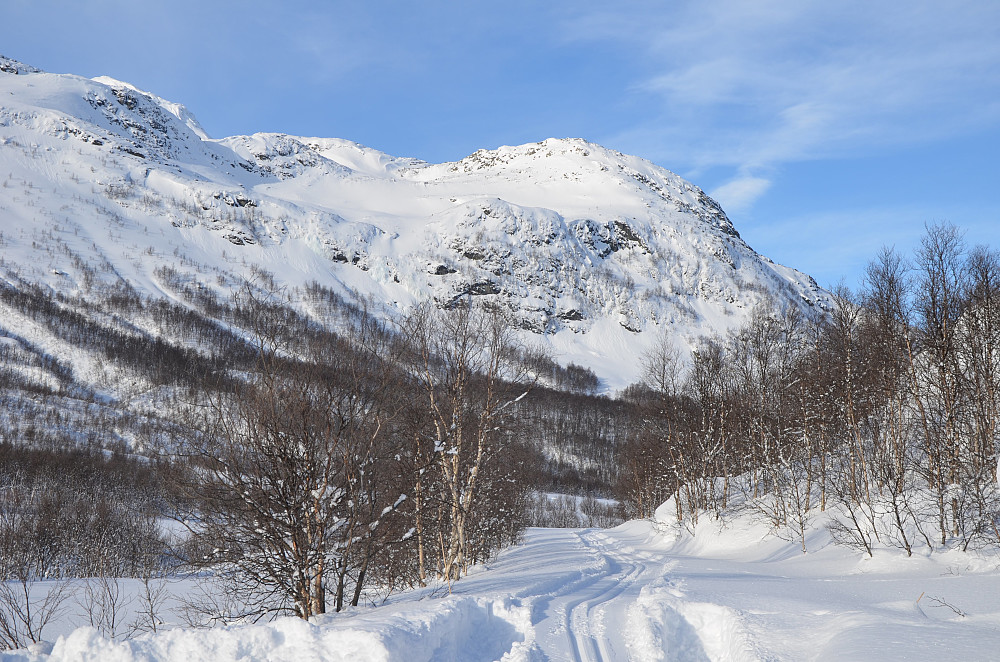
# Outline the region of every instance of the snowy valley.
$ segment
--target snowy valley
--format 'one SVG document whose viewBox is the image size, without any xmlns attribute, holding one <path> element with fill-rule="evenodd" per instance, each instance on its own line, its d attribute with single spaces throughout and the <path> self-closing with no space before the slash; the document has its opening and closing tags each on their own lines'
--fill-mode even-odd
<svg viewBox="0 0 1000 662">
<path fill-rule="evenodd" d="M 910 263 L 890 250 L 874 257 L 864 292 L 826 292 L 805 274 L 760 256 L 745 243 L 720 206 L 698 187 L 648 161 L 575 138 L 478 151 L 456 162 L 435 164 L 385 154 L 347 140 L 267 134 L 210 139 L 187 108 L 113 79 L 51 74 L 0 56 L 0 661 L 381 660 L 990 660 L 1000 645 L 1000 502 L 995 445 L 1000 427 L 1000 257 L 987 249 L 966 249 L 955 227 L 933 226 Z"/>
</svg>

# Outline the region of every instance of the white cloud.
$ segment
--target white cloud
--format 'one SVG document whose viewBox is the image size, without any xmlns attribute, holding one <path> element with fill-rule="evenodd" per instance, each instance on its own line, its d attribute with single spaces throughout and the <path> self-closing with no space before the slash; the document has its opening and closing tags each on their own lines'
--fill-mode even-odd
<svg viewBox="0 0 1000 662">
<path fill-rule="evenodd" d="M 640 3 L 631 15 L 616 9 L 586 13 L 565 24 L 568 38 L 585 41 L 602 40 L 635 55 L 629 96 L 654 108 L 647 119 L 601 139 L 618 147 L 694 172 L 721 166 L 744 172 L 803 160 L 863 156 L 882 149 L 969 134 L 1000 124 L 1000 4 L 964 0 L 944 6 L 931 0 L 896 3 L 853 0 L 831 3 L 784 0 L 722 0 L 708 4 L 688 0 L 670 3 Z M 739 177 L 718 190 L 750 201 L 762 186 Z"/>
<path fill-rule="evenodd" d="M 771 185 L 771 181 L 767 179 L 753 176 L 744 176 L 732 180 L 711 191 L 710 196 L 716 200 L 730 213 L 738 213 L 750 208 L 757 199 L 764 194 Z"/>
</svg>

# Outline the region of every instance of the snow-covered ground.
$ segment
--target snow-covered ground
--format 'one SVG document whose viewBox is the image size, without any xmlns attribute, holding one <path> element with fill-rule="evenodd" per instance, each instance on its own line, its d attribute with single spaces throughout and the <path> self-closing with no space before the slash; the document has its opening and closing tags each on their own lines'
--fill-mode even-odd
<svg viewBox="0 0 1000 662">
<path fill-rule="evenodd" d="M 1000 577 L 997 558 L 950 552 L 910 557 L 879 549 L 873 559 L 831 544 L 824 529 L 815 529 L 808 540 L 810 552 L 802 555 L 800 545 L 768 536 L 765 528 L 741 519 L 722 525 L 704 519 L 695 535 L 652 522 L 632 521 L 614 529 L 529 529 L 524 542 L 455 584 L 451 596 L 443 585 L 397 595 L 384 606 L 323 617 L 308 623 L 290 618 L 268 624 L 203 630 L 177 629 L 122 642 L 110 642 L 91 629 L 79 629 L 58 639 L 50 653 L 19 651 L 0 654 L 0 662 L 84 661 L 107 662 L 226 660 L 256 661 L 389 660 L 416 662 L 423 660 L 673 660 L 677 661 L 870 660 L 996 660 L 1000 654 Z"/>
</svg>

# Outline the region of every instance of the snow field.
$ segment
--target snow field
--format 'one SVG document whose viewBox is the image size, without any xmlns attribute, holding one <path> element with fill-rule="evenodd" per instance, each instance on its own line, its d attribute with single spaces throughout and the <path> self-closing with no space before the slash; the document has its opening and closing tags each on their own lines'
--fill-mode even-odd
<svg viewBox="0 0 1000 662">
<path fill-rule="evenodd" d="M 86 662 L 301 661 L 342 660 L 411 662 L 436 660 L 530 662 L 570 660 L 619 660 L 701 662 L 740 662 L 878 660 L 993 661 L 1000 646 L 1000 574 L 996 557 L 949 552 L 910 558 L 888 549 L 877 549 L 873 560 L 831 543 L 818 522 L 810 534 L 810 552 L 802 555 L 798 543 L 779 540 L 762 524 L 742 516 L 723 523 L 704 517 L 692 534 L 667 519 L 655 522 L 630 521 L 614 529 L 529 529 L 522 544 L 502 552 L 495 561 L 453 584 L 451 596 L 445 584 L 396 594 L 383 605 L 319 617 L 308 623 L 286 617 L 272 623 L 195 630 L 180 628 L 118 642 L 110 641 L 89 627 L 60 636 L 50 650 L 0 652 L 0 662 Z"/>
</svg>

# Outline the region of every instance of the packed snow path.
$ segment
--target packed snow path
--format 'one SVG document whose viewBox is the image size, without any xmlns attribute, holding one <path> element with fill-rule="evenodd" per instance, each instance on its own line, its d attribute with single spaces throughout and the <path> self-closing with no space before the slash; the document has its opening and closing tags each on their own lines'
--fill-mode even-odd
<svg viewBox="0 0 1000 662">
<path fill-rule="evenodd" d="M 593 572 L 583 571 L 579 580 L 567 584 L 550 596 L 536 597 L 532 609 L 532 624 L 535 630 L 536 641 L 549 658 L 554 659 L 565 656 L 571 659 L 590 660 L 625 659 L 627 646 L 621 625 L 627 620 L 628 606 L 635 602 L 641 587 L 640 582 L 651 569 L 649 563 L 624 560 L 621 555 L 610 552 L 595 531 L 568 534 L 563 553 L 577 546 L 581 555 L 595 559 Z"/>
<path fill-rule="evenodd" d="M 524 576 L 534 575 L 539 581 L 522 591 L 518 597 L 531 606 L 531 641 L 529 659 L 601 661 L 633 659 L 666 659 L 667 651 L 673 651 L 669 659 L 708 660 L 695 631 L 668 604 L 681 594 L 670 585 L 667 575 L 672 564 L 666 555 L 637 550 L 623 540 L 600 531 L 539 530 L 533 532 L 519 552 L 524 555 Z M 536 566 L 548 568 L 553 576 L 550 581 L 533 570 Z M 649 606 L 655 602 L 660 609 L 650 610 Z"/>
</svg>

